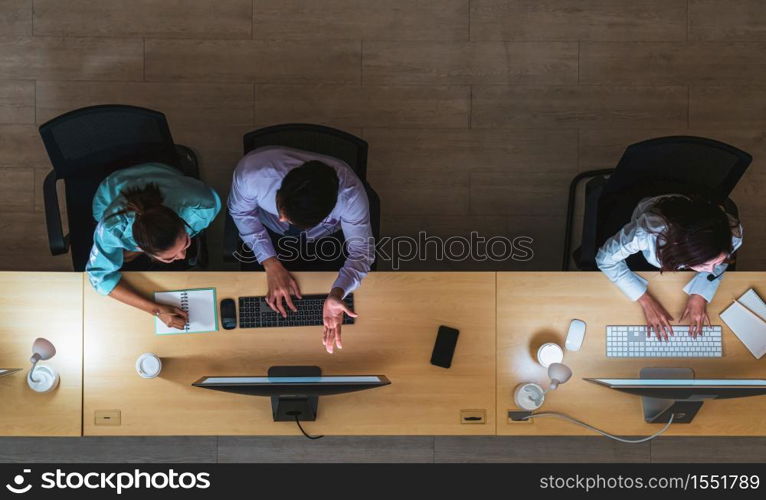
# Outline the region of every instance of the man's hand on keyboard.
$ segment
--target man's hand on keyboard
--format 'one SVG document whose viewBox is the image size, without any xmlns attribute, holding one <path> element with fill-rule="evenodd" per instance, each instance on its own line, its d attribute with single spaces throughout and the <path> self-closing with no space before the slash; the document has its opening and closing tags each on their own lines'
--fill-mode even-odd
<svg viewBox="0 0 766 500">
<path fill-rule="evenodd" d="M 650 337 L 653 329 L 659 340 L 669 340 L 669 335 L 673 335 L 673 330 L 670 321 L 673 321 L 673 318 L 661 304 L 646 291 L 638 300 L 639 304 L 642 306 L 647 323 L 648 331 L 647 333 Z"/>
<path fill-rule="evenodd" d="M 301 295 L 300 290 L 296 281 L 277 258 L 273 257 L 262 261 L 267 274 L 268 292 L 264 300 L 270 308 L 286 319 L 287 315 L 283 300 L 293 312 L 297 312 L 297 309 L 293 303 L 291 297 L 293 295 L 300 299 Z"/>
<path fill-rule="evenodd" d="M 344 290 L 335 287 L 330 293 L 324 303 L 323 308 L 323 322 L 324 326 L 323 335 L 323 343 L 328 353 L 333 353 L 335 345 L 342 350 L 341 333 L 341 327 L 343 323 L 344 313 L 355 318 L 359 316 L 349 309 L 343 301 Z"/>
<path fill-rule="evenodd" d="M 706 312 L 706 308 L 707 302 L 705 298 L 697 294 L 691 294 L 688 299 L 683 315 L 681 316 L 680 323 L 687 319 L 690 325 L 689 332 L 691 336 L 696 338 L 697 336 L 702 334 L 702 328 L 705 324 L 710 325 L 710 320 Z"/>
</svg>

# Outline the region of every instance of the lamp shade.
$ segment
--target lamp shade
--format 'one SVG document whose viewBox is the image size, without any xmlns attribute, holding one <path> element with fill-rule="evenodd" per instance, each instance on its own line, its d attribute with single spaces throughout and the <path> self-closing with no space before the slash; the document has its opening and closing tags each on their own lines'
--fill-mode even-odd
<svg viewBox="0 0 766 500">
<path fill-rule="evenodd" d="M 551 380 L 549 390 L 554 390 L 561 384 L 565 383 L 571 378 L 572 374 L 572 370 L 567 366 L 561 363 L 552 363 L 548 369 L 548 375 Z"/>
<path fill-rule="evenodd" d="M 42 360 L 47 360 L 51 358 L 56 355 L 56 350 L 54 346 L 51 342 L 46 339 L 42 338 L 37 338 L 33 344 L 33 354 L 29 361 L 34 362 Z"/>
<path fill-rule="evenodd" d="M 49 392 L 55 389 L 59 383 L 59 374 L 53 367 L 37 365 L 39 361 L 51 359 L 56 354 L 56 350 L 52 343 L 46 339 L 42 338 L 37 338 L 33 344 L 33 353 L 29 360 L 32 364 L 32 368 L 28 374 L 27 379 L 28 386 L 33 390 L 40 393 Z"/>
</svg>

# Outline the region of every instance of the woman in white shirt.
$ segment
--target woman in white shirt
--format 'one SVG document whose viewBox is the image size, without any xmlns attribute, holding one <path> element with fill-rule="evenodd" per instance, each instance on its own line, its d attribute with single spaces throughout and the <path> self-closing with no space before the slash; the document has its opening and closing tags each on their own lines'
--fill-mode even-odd
<svg viewBox="0 0 766 500">
<path fill-rule="evenodd" d="M 719 276 L 725 270 L 732 255 L 742 245 L 742 228 L 738 221 L 717 205 L 706 200 L 677 195 L 664 195 L 642 200 L 633 212 L 631 221 L 601 247 L 596 257 L 596 264 L 607 276 L 630 300 L 637 301 L 643 308 L 650 334 L 653 328 L 658 338 L 667 340 L 672 333 L 670 322 L 674 319 L 661 304 L 649 294 L 646 280 L 631 271 L 625 261 L 630 255 L 641 252 L 648 263 L 664 271 L 694 270 L 698 272 L 683 290 L 690 296 L 680 321 L 689 320 L 690 334 L 695 337 L 699 334 L 704 323 L 709 322 L 705 307 L 712 299 L 720 283 Z"/>
</svg>

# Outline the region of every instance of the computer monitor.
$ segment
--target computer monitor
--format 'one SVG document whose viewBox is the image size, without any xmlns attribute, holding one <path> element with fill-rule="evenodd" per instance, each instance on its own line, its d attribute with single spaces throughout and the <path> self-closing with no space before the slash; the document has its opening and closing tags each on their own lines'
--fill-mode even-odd
<svg viewBox="0 0 766 500">
<path fill-rule="evenodd" d="M 674 423 L 690 423 L 705 401 L 712 399 L 727 399 L 762 395 L 766 395 L 766 379 L 695 379 L 693 370 L 687 369 L 652 368 L 641 370 L 641 378 L 635 379 L 607 378 L 589 378 L 583 379 L 615 390 L 643 397 L 642 401 L 645 421 L 651 423 L 668 422 L 672 414 Z"/>
<path fill-rule="evenodd" d="M 382 375 L 323 376 L 319 367 L 313 366 L 277 366 L 269 368 L 267 376 L 204 376 L 191 385 L 197 387 L 241 394 L 271 397 L 273 421 L 312 421 L 316 419 L 319 396 L 324 396 L 365 390 L 389 385 L 390 381 Z"/>
</svg>

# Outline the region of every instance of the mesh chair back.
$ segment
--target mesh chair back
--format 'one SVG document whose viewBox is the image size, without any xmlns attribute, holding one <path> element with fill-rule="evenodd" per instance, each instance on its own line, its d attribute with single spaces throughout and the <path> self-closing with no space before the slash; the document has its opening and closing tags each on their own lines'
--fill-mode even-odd
<svg viewBox="0 0 766 500">
<path fill-rule="evenodd" d="M 40 127 L 40 133 L 57 178 L 64 179 L 71 251 L 74 269 L 80 271 L 84 269 L 92 244 L 92 238 L 96 223 L 93 219 L 91 206 L 93 197 L 100 182 L 111 173 L 118 169 L 145 162 L 159 162 L 180 168 L 179 159 L 164 114 L 144 108 L 122 105 L 101 105 L 75 110 L 50 120 Z"/>
<path fill-rule="evenodd" d="M 605 241 L 621 229 L 630 220 L 633 210 L 642 198 L 674 193 L 689 195 L 702 195 L 723 204 L 727 202 L 729 195 L 752 161 L 752 155 L 724 143 L 700 137 L 675 136 L 647 140 L 627 147 L 614 172 L 604 184 L 598 200 L 598 218 L 594 249 L 598 249 Z M 627 260 L 633 270 L 653 270 L 653 266 L 647 264 L 641 255 L 637 254 Z"/>
<path fill-rule="evenodd" d="M 246 134 L 243 139 L 245 154 L 260 147 L 278 145 L 317 153 L 337 158 L 347 163 L 360 179 L 366 183 L 367 160 L 368 146 L 367 142 L 351 134 L 333 128 L 310 124 L 285 124 L 260 129 Z"/>
<path fill-rule="evenodd" d="M 178 158 L 165 115 L 159 112 L 143 108 L 123 105 L 102 105 L 75 110 L 48 121 L 40 127 L 40 133 L 58 179 L 66 179 L 74 177 L 104 177 L 119 168 L 150 161 L 178 166 Z"/>
<path fill-rule="evenodd" d="M 623 155 L 605 187 L 604 194 L 606 196 L 631 190 L 638 186 L 652 185 L 657 189 L 662 189 L 663 184 L 671 188 L 687 186 L 686 191 L 701 190 L 721 201 L 727 198 L 753 159 L 748 153 L 721 142 L 699 137 L 675 136 L 648 140 L 629 146 Z"/>
</svg>

